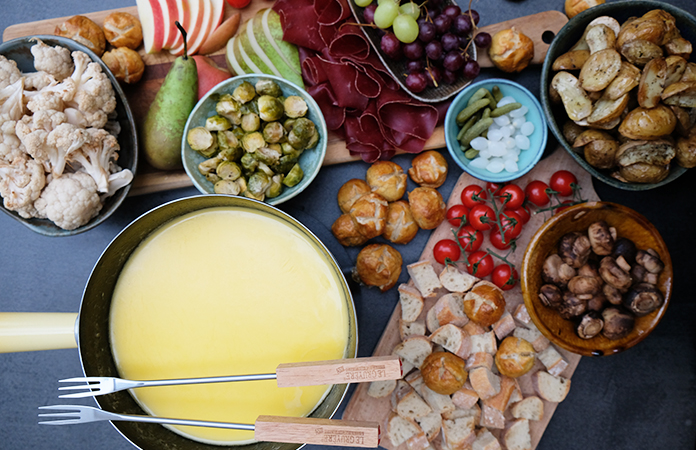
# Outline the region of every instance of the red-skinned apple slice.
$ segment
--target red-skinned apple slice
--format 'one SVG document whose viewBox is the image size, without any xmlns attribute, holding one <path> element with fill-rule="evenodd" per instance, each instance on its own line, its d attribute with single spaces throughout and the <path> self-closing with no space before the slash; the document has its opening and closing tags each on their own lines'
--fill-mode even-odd
<svg viewBox="0 0 696 450">
<path fill-rule="evenodd" d="M 178 13 L 175 0 L 159 0 L 164 26 L 162 49 L 167 49 L 171 48 L 176 38 L 179 33 L 174 21 L 178 20 Z"/>
<path fill-rule="evenodd" d="M 186 31 L 189 27 L 190 15 L 190 8 L 188 0 L 173 0 L 176 6 L 178 21 Z M 176 27 L 174 23 L 173 24 L 175 31 L 175 36 L 171 44 L 167 49 L 172 49 L 176 48 L 180 46 L 183 48 L 183 37 Z"/>
<path fill-rule="evenodd" d="M 146 53 L 156 53 L 160 51 L 162 47 L 164 31 L 163 24 L 162 10 L 159 4 L 158 0 L 136 0 L 137 7 L 143 33 L 143 42 Z"/>
<path fill-rule="evenodd" d="M 201 43 L 196 50 L 198 53 L 205 45 L 205 44 L 222 22 L 224 14 L 225 0 L 210 0 L 212 5 L 212 19 L 211 26 L 208 32 L 203 39 Z"/>
<path fill-rule="evenodd" d="M 214 25 L 214 19 L 213 15 L 214 11 L 213 0 L 204 0 L 204 5 L 205 7 L 203 20 L 201 26 L 189 33 L 190 38 L 189 43 L 189 54 L 192 55 L 197 53 L 199 48 L 202 46 Z"/>
<path fill-rule="evenodd" d="M 188 54 L 192 54 L 191 49 L 193 40 L 201 28 L 205 15 L 206 4 L 209 4 L 209 0 L 184 0 L 185 3 L 188 3 L 189 9 L 189 27 L 184 29 L 187 30 Z M 180 45 L 171 49 L 170 53 L 177 56 L 183 55 L 184 49 L 184 44 L 182 38 Z M 207 9 L 212 10 L 209 6 Z"/>
</svg>

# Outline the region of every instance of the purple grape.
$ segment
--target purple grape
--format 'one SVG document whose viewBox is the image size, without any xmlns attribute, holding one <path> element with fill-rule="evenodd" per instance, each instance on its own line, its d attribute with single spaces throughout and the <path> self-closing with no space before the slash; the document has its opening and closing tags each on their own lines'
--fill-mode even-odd
<svg viewBox="0 0 696 450">
<path fill-rule="evenodd" d="M 474 24 L 478 24 L 480 19 L 479 13 L 475 10 L 469 10 L 468 12 L 473 20 L 474 22 Z"/>
<path fill-rule="evenodd" d="M 440 41 L 435 41 L 435 40 L 428 43 L 425 47 L 425 53 L 427 57 L 431 60 L 437 61 L 442 57 L 443 53 L 443 47 Z"/>
<path fill-rule="evenodd" d="M 434 18 L 433 22 L 437 29 L 438 33 L 443 34 L 447 33 L 450 28 L 452 23 L 452 19 L 447 15 L 441 14 Z"/>
<path fill-rule="evenodd" d="M 467 36 L 471 33 L 472 27 L 470 16 L 466 15 L 467 14 L 463 14 L 458 16 L 454 19 L 453 25 L 453 29 L 455 33 L 461 36 Z"/>
<path fill-rule="evenodd" d="M 453 72 L 447 70 L 443 70 L 442 75 L 442 81 L 446 84 L 450 84 L 450 85 L 455 83 L 457 79 L 457 75 Z"/>
<path fill-rule="evenodd" d="M 462 48 L 466 48 L 469 43 L 470 39 L 468 35 L 466 36 L 461 36 L 460 39 L 460 47 Z"/>
<path fill-rule="evenodd" d="M 427 81 L 429 86 L 435 86 L 440 84 L 442 80 L 442 69 L 436 66 L 431 66 L 425 73 Z"/>
<path fill-rule="evenodd" d="M 445 33 L 440 39 L 444 51 L 447 52 L 458 48 L 460 43 L 459 38 L 455 35 L 451 33 Z"/>
<path fill-rule="evenodd" d="M 374 14 L 377 7 L 377 3 L 373 3 L 364 8 L 363 13 L 363 18 L 365 22 L 365 23 L 370 24 L 374 23 Z"/>
<path fill-rule="evenodd" d="M 402 49 L 405 57 L 411 60 L 418 60 L 422 58 L 424 54 L 424 49 L 422 43 L 416 40 L 417 41 L 404 45 Z"/>
<path fill-rule="evenodd" d="M 474 79 L 479 75 L 480 71 L 480 67 L 477 62 L 473 60 L 468 60 L 464 66 L 463 73 L 464 77 L 468 79 Z"/>
<path fill-rule="evenodd" d="M 435 38 L 437 34 L 437 30 L 434 24 L 426 21 L 419 27 L 419 38 L 422 42 L 427 43 L 431 41 Z"/>
<path fill-rule="evenodd" d="M 443 14 L 448 16 L 452 18 L 453 19 L 460 15 L 461 13 L 461 9 L 459 6 L 455 5 L 449 5 L 443 9 Z"/>
<path fill-rule="evenodd" d="M 492 39 L 489 33 L 485 32 L 479 32 L 474 38 L 474 42 L 477 46 L 478 47 L 482 48 L 486 48 L 490 46 L 492 41 Z"/>
<path fill-rule="evenodd" d="M 452 72 L 456 72 L 464 66 L 465 60 L 463 56 L 457 51 L 449 51 L 445 56 L 442 64 L 445 69 Z"/>
<path fill-rule="evenodd" d="M 400 59 L 402 55 L 402 47 L 401 43 L 392 32 L 388 32 L 382 36 L 380 43 L 380 47 L 383 52 L 390 58 L 395 59 Z"/>
<path fill-rule="evenodd" d="M 411 73 L 423 71 L 425 65 L 423 59 L 419 60 L 409 61 L 407 64 L 407 69 L 409 73 Z"/>
<path fill-rule="evenodd" d="M 406 87 L 411 91 L 415 93 L 421 92 L 427 87 L 428 83 L 426 76 L 421 72 L 416 72 L 408 75 L 405 81 Z"/>
</svg>

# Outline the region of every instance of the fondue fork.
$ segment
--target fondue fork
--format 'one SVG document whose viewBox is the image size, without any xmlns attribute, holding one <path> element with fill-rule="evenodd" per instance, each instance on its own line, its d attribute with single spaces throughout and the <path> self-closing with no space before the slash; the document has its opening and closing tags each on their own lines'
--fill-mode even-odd
<svg viewBox="0 0 696 450">
<path fill-rule="evenodd" d="M 312 444 L 352 447 L 378 447 L 380 430 L 377 422 L 371 422 L 274 416 L 259 416 L 254 424 L 233 423 L 165 418 L 143 415 L 120 414 L 85 405 L 50 405 L 38 407 L 42 410 L 64 411 L 60 412 L 39 414 L 38 417 L 48 417 L 60 420 L 50 420 L 40 421 L 39 424 L 52 425 L 65 425 L 103 421 L 125 421 L 190 426 L 210 427 L 254 431 L 254 439 L 261 441 L 287 443 Z"/>
<path fill-rule="evenodd" d="M 397 355 L 390 356 L 355 358 L 326 361 L 280 364 L 276 369 L 276 373 L 268 374 L 238 375 L 214 377 L 158 380 L 129 380 L 112 377 L 79 377 L 60 380 L 58 382 L 83 382 L 88 383 L 83 385 L 61 386 L 58 390 L 82 390 L 82 392 L 60 395 L 59 398 L 78 398 L 102 395 L 128 389 L 143 387 L 227 382 L 268 380 L 276 379 L 278 387 L 290 387 L 377 381 L 384 380 L 396 380 L 402 377 L 401 363 Z"/>
</svg>

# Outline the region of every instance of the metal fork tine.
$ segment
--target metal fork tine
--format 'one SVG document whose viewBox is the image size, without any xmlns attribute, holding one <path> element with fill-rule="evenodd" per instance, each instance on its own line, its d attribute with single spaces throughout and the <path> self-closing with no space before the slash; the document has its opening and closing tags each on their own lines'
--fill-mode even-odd
<svg viewBox="0 0 696 450">
<path fill-rule="evenodd" d="M 81 413 L 77 412 L 68 412 L 64 413 L 46 413 L 38 414 L 39 417 L 68 417 L 66 416 L 73 417 L 79 417 Z"/>
<path fill-rule="evenodd" d="M 97 383 L 101 380 L 100 379 L 95 377 L 73 377 L 75 378 L 71 378 L 58 380 L 60 382 L 82 382 L 93 383 Z"/>
</svg>

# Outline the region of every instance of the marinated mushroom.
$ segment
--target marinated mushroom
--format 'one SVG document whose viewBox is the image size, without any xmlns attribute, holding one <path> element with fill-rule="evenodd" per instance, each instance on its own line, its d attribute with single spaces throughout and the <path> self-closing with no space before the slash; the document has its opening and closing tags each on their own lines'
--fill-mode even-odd
<svg viewBox="0 0 696 450">
<path fill-rule="evenodd" d="M 565 319 L 569 319 L 580 316 L 587 311 L 587 300 L 576 296 L 569 291 L 566 291 L 558 308 L 559 315 Z"/>
<path fill-rule="evenodd" d="M 590 311 L 594 311 L 601 312 L 606 305 L 607 301 L 606 297 L 603 292 L 599 292 L 587 301 L 587 309 Z"/>
<path fill-rule="evenodd" d="M 664 265 L 656 251 L 652 249 L 646 250 L 639 250 L 636 254 L 636 262 L 645 268 L 649 272 L 654 274 L 658 274 L 664 269 Z"/>
<path fill-rule="evenodd" d="M 568 290 L 577 296 L 588 299 L 601 292 L 602 285 L 601 281 L 594 277 L 574 276 L 568 283 Z"/>
<path fill-rule="evenodd" d="M 604 284 L 602 291 L 606 300 L 610 303 L 614 305 L 621 305 L 623 300 L 621 292 L 613 286 L 609 284 Z"/>
<path fill-rule="evenodd" d="M 631 288 L 624 298 L 624 305 L 637 316 L 640 317 L 650 313 L 662 306 L 664 299 L 661 292 L 657 289 L 655 285 L 647 283 L 639 283 Z"/>
<path fill-rule="evenodd" d="M 606 222 L 602 221 L 598 221 L 589 225 L 588 230 L 588 236 L 593 252 L 598 255 L 603 256 L 610 255 L 614 246 L 614 239 Z"/>
<path fill-rule="evenodd" d="M 552 284 L 546 284 L 541 286 L 539 294 L 539 298 L 542 303 L 546 306 L 551 308 L 558 309 L 563 299 L 563 295 L 560 289 L 556 286 Z"/>
<path fill-rule="evenodd" d="M 576 274 L 575 269 L 564 263 L 558 254 L 551 254 L 545 261 L 542 270 L 542 278 L 544 282 L 553 284 L 564 290 L 568 283 Z"/>
<path fill-rule="evenodd" d="M 633 315 L 618 308 L 614 307 L 608 307 L 602 313 L 602 318 L 604 322 L 602 333 L 606 338 L 614 340 L 620 339 L 628 335 L 632 330 L 634 326 L 635 320 Z"/>
<path fill-rule="evenodd" d="M 583 315 L 576 329 L 578 336 L 583 339 L 590 339 L 598 335 L 602 330 L 604 326 L 604 322 L 600 314 L 595 311 L 591 311 Z"/>
<path fill-rule="evenodd" d="M 634 242 L 627 238 L 623 237 L 620 237 L 615 240 L 613 249 L 611 255 L 612 257 L 617 258 L 621 255 L 631 265 L 634 263 L 637 250 Z"/>
<path fill-rule="evenodd" d="M 605 256 L 600 263 L 599 272 L 603 280 L 617 289 L 621 292 L 626 292 L 631 285 L 632 281 L 630 274 L 623 270 L 611 256 Z"/>
<path fill-rule="evenodd" d="M 576 269 L 580 267 L 586 263 L 590 255 L 592 249 L 590 241 L 587 236 L 578 232 L 571 232 L 573 233 L 568 233 L 561 238 L 558 247 L 558 252 L 563 262 Z"/>
</svg>

